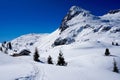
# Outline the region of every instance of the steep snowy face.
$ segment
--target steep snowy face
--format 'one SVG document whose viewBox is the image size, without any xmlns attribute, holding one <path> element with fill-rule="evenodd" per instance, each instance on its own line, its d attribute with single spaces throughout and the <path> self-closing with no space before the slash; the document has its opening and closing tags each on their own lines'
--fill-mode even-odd
<svg viewBox="0 0 120 80">
<path fill-rule="evenodd" d="M 110 11 L 106 14 L 102 16 L 102 18 L 110 20 L 117 20 L 115 21 L 120 20 L 120 9 L 116 9 L 118 10 L 112 10 Z"/>
<path fill-rule="evenodd" d="M 118 10 L 112 10 L 110 11 L 106 14 L 102 16 L 101 15 L 101 19 L 105 21 L 109 21 L 109 25 L 113 28 L 111 28 L 111 33 L 115 33 L 120 32 L 120 9 L 116 9 Z"/>
<path fill-rule="evenodd" d="M 67 14 L 62 21 L 62 23 L 59 29 L 61 30 L 61 33 L 70 26 L 66 23 L 69 21 L 73 18 L 79 15 L 83 16 L 82 17 L 82 18 L 87 17 L 90 15 L 89 11 L 83 9 L 77 6 L 72 6 Z"/>
<path fill-rule="evenodd" d="M 53 46 L 63 45 L 65 44 L 69 44 L 76 41 L 75 40 L 74 38 L 78 36 L 79 32 L 80 33 L 85 29 L 90 28 L 90 30 L 89 30 L 85 33 L 88 34 L 91 29 L 93 28 L 95 27 L 90 25 L 91 22 L 96 24 L 97 23 L 101 22 L 97 20 L 100 19 L 100 18 L 91 14 L 90 13 L 90 12 L 81 8 L 77 6 L 72 6 L 65 17 L 64 18 L 61 25 L 59 29 L 60 30 L 60 34 L 58 38 L 57 38 L 53 44 Z M 92 21 L 93 20 L 95 21 Z"/>
<path fill-rule="evenodd" d="M 17 38 L 11 41 L 13 48 L 13 50 L 18 51 L 18 52 L 24 49 L 29 49 L 27 50 L 31 49 L 30 50 L 34 49 L 34 44 L 38 42 L 41 42 L 42 38 L 46 37 L 48 34 L 26 34 L 28 35 L 24 35 Z"/>
<path fill-rule="evenodd" d="M 120 41 L 119 40 L 120 34 L 119 35 L 120 31 L 120 10 L 115 10 L 111 11 L 107 14 L 102 16 L 95 16 L 89 13 L 91 12 L 88 11 L 83 9 L 76 6 L 72 6 L 69 11 L 68 13 L 63 20 L 61 25 L 60 28 L 59 28 L 61 32 L 60 33 L 59 37 L 55 40 L 52 46 L 64 45 L 65 44 L 70 44 L 74 42 L 78 42 L 78 43 L 90 41 L 101 42 L 108 42 L 105 40 L 109 40 L 109 42 L 115 41 L 116 42 Z"/>
</svg>

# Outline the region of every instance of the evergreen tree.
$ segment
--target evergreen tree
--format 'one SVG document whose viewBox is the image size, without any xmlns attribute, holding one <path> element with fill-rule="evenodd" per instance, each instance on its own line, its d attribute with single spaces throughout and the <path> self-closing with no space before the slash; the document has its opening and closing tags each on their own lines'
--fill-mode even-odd
<svg viewBox="0 0 120 80">
<path fill-rule="evenodd" d="M 117 61 L 116 63 L 115 59 L 113 59 L 114 61 L 113 66 L 114 64 L 113 71 L 114 72 L 119 73 L 119 71 L 117 65 Z"/>
<path fill-rule="evenodd" d="M 119 46 L 118 42 L 117 44 L 116 42 L 116 46 Z"/>
<path fill-rule="evenodd" d="M 110 54 L 108 47 L 107 49 L 106 47 L 105 54 L 107 56 L 111 55 Z"/>
<path fill-rule="evenodd" d="M 52 58 L 49 54 L 49 56 L 47 60 L 48 65 L 49 64 L 53 64 Z"/>
<path fill-rule="evenodd" d="M 0 47 L 0 51 L 3 51 L 2 47 Z"/>
<path fill-rule="evenodd" d="M 114 45 L 114 42 L 112 42 L 112 45 Z"/>
<path fill-rule="evenodd" d="M 39 54 L 37 49 L 36 47 L 35 52 L 33 56 L 34 61 L 40 62 L 38 61 L 40 61 L 39 58 Z"/>
<path fill-rule="evenodd" d="M 66 66 L 67 65 L 64 59 L 63 54 L 60 50 L 60 52 L 58 58 L 58 60 L 57 65 L 64 66 Z"/>
<path fill-rule="evenodd" d="M 3 44 L 6 44 L 8 42 L 4 41 Z"/>
<path fill-rule="evenodd" d="M 7 46 L 9 50 L 10 49 L 11 51 L 12 47 L 11 42 L 8 42 Z"/>
</svg>

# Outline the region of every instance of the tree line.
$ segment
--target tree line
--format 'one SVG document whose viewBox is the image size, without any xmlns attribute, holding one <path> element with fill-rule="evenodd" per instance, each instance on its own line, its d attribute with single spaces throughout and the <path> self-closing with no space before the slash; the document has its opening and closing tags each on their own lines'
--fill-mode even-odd
<svg viewBox="0 0 120 80">
<path fill-rule="evenodd" d="M 66 62 L 64 57 L 62 51 L 60 51 L 59 54 L 58 58 L 57 63 L 56 65 L 63 66 L 67 66 L 67 62 Z M 40 62 L 39 58 L 40 56 L 37 49 L 36 47 L 35 52 L 33 56 L 33 60 L 37 62 Z M 50 64 L 54 64 L 51 56 L 49 55 L 47 59 L 47 63 Z"/>
</svg>

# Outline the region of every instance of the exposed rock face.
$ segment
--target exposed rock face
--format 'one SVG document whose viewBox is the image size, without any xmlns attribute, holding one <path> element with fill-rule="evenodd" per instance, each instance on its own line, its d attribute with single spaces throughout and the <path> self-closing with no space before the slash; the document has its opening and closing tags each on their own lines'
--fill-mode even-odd
<svg viewBox="0 0 120 80">
<path fill-rule="evenodd" d="M 67 41 L 67 39 L 63 39 L 60 38 L 56 39 L 53 45 L 53 46 L 64 45 Z"/>
<path fill-rule="evenodd" d="M 75 40 L 71 38 L 65 38 L 63 39 L 59 38 L 55 40 L 53 46 L 52 44 L 53 47 L 56 46 L 62 45 L 69 44 L 73 42 L 75 42 Z"/>
<path fill-rule="evenodd" d="M 18 54 L 25 55 L 29 55 L 31 52 L 29 50 L 25 49 L 23 50 Z"/>
<path fill-rule="evenodd" d="M 29 56 L 31 52 L 29 50 L 25 49 L 23 50 L 19 53 L 14 53 L 10 56 L 16 57 L 23 56 Z"/>
<path fill-rule="evenodd" d="M 109 14 L 114 14 L 120 12 L 120 9 L 116 9 L 118 10 L 113 10 L 109 11 Z"/>
</svg>

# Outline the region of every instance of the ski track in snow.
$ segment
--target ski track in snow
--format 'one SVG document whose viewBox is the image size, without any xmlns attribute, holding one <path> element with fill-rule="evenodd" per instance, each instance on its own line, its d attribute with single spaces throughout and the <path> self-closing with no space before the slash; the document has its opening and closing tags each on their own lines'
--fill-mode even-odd
<svg viewBox="0 0 120 80">
<path fill-rule="evenodd" d="M 30 75 L 23 77 L 21 77 L 14 80 L 44 80 L 44 78 L 45 74 L 43 73 L 45 73 L 43 68 L 42 65 L 39 69 L 36 63 L 32 62 L 29 63 L 32 65 L 34 71 L 33 72 L 32 71 Z"/>
</svg>

